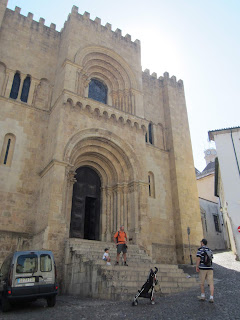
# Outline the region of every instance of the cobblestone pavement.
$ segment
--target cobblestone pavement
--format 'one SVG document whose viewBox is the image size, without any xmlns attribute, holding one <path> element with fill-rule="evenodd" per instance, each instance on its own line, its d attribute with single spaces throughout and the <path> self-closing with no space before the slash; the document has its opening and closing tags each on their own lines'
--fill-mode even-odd
<svg viewBox="0 0 240 320">
<path fill-rule="evenodd" d="M 148 319 L 161 319 L 165 320 L 170 319 L 184 320 L 191 319 L 195 320 L 216 319 L 231 320 L 240 319 L 239 302 L 240 304 L 240 294 L 239 290 L 240 282 L 240 262 L 235 261 L 232 252 L 223 252 L 214 254 L 214 277 L 215 285 L 214 304 L 198 301 L 197 297 L 200 291 L 198 287 L 185 292 L 163 297 L 156 297 L 156 305 L 150 305 L 148 299 L 139 299 L 139 305 L 135 307 L 131 307 L 131 301 L 123 302 L 89 299 L 82 299 L 78 297 L 62 296 L 58 296 L 57 303 L 54 308 L 47 308 L 44 299 L 30 304 L 14 306 L 12 311 L 3 315 L 0 311 L 0 319 L 13 320 L 55 319 L 62 320 L 66 320 L 76 319 L 80 320 L 111 319 L 127 319 L 131 320 Z M 210 291 L 206 287 L 207 297 Z"/>
</svg>

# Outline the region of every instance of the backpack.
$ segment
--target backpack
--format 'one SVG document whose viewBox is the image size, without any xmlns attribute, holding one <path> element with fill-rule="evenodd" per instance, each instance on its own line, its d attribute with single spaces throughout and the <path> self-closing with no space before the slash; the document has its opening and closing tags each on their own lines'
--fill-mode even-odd
<svg viewBox="0 0 240 320">
<path fill-rule="evenodd" d="M 208 249 L 204 250 L 204 251 L 202 255 L 203 255 L 203 264 L 208 267 L 211 267 L 212 266 L 212 262 L 213 256 L 212 251 Z"/>
</svg>

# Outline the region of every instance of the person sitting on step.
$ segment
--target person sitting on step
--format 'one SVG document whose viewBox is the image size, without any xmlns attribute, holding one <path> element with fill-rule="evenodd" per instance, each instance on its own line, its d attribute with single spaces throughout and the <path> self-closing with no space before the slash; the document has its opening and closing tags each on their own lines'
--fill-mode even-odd
<svg viewBox="0 0 240 320">
<path fill-rule="evenodd" d="M 111 265 L 110 261 L 111 261 L 109 253 L 109 249 L 108 248 L 105 248 L 104 252 L 105 251 L 103 255 L 102 259 L 108 263 L 105 264 L 110 265 Z"/>
</svg>

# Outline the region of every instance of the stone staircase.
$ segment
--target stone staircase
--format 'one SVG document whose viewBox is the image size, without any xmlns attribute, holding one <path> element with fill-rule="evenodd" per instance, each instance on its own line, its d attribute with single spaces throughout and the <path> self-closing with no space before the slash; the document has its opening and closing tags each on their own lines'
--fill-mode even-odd
<svg viewBox="0 0 240 320">
<path fill-rule="evenodd" d="M 74 294 L 88 297 L 118 300 L 131 300 L 146 281 L 148 277 L 150 269 L 159 268 L 157 273 L 159 284 L 156 288 L 156 295 L 175 293 L 197 285 L 196 279 L 191 277 L 176 265 L 158 264 L 153 262 L 150 256 L 149 256 L 136 245 L 128 245 L 127 261 L 128 266 L 122 265 L 122 260 L 117 267 L 114 264 L 116 257 L 116 247 L 114 243 L 77 239 L 70 239 L 66 242 L 65 251 L 65 268 L 63 293 Z M 112 266 L 107 266 L 105 261 L 101 260 L 105 248 L 109 248 Z"/>
</svg>

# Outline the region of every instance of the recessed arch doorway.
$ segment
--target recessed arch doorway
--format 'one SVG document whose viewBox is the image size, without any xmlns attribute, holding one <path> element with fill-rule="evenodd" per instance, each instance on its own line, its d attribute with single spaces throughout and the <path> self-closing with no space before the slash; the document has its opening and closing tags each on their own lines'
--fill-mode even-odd
<svg viewBox="0 0 240 320">
<path fill-rule="evenodd" d="M 71 215 L 70 233 L 70 237 L 74 238 L 78 238 L 92 240 L 100 240 L 100 208 L 101 190 L 101 181 L 99 176 L 96 171 L 91 168 L 86 166 L 82 166 L 77 169 L 75 177 L 76 181 L 73 186 L 72 206 Z"/>
</svg>

